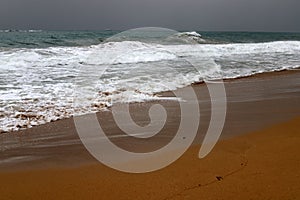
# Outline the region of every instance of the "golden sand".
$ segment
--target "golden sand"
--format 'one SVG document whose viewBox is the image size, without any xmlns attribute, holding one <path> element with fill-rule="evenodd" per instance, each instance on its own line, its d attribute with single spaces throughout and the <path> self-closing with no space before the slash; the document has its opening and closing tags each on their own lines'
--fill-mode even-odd
<svg viewBox="0 0 300 200">
<path fill-rule="evenodd" d="M 88 165 L 75 168 L 54 168 L 22 171 L 0 172 L 0 199 L 148 199 L 250 199 L 298 199 L 300 195 L 300 129 L 300 118 L 296 118 L 290 121 L 271 126 L 262 130 L 219 142 L 211 153 L 204 159 L 197 159 L 199 146 L 192 147 L 180 159 L 170 166 L 159 171 L 146 174 L 129 174 L 116 171 L 99 164 Z"/>
</svg>

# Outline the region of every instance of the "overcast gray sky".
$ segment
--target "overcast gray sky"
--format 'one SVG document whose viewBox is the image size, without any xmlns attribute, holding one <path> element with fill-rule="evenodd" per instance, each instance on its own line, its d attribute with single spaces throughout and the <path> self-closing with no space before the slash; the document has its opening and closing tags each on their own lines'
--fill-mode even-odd
<svg viewBox="0 0 300 200">
<path fill-rule="evenodd" d="M 121 30 L 132 28 L 147 26 L 155 26 L 169 28 L 179 30 L 197 30 L 220 31 L 300 31 L 300 0 L 0 0 L 0 29 L 28 29 L 67 30 L 90 29 L 97 30 L 110 29 Z"/>
</svg>

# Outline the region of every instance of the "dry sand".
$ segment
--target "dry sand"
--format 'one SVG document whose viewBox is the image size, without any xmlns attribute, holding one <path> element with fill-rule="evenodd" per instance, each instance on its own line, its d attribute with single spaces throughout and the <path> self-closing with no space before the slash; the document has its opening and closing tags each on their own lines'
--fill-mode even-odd
<svg viewBox="0 0 300 200">
<path fill-rule="evenodd" d="M 193 147 L 181 158 L 173 164 L 159 171 L 146 174 L 128 174 L 116 171 L 99 164 L 95 164 L 73 168 L 57 168 L 0 173 L 0 199 L 281 199 L 300 199 L 300 174 L 299 170 L 300 162 L 300 134 L 299 129 L 300 117 L 288 122 L 276 125 L 263 130 L 219 142 L 209 156 L 204 159 L 197 159 L 198 146 Z"/>
</svg>

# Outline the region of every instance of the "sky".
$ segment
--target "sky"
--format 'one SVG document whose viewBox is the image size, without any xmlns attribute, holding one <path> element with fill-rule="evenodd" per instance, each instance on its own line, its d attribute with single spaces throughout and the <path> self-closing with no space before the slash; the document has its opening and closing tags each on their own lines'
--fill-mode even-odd
<svg viewBox="0 0 300 200">
<path fill-rule="evenodd" d="M 221 31 L 269 31 L 292 32 L 300 32 L 300 0 L 0 0 L 0 29 L 24 29 L 61 30 L 103 30 L 107 29 L 120 30 L 142 27 L 161 27 L 180 30 Z"/>
</svg>

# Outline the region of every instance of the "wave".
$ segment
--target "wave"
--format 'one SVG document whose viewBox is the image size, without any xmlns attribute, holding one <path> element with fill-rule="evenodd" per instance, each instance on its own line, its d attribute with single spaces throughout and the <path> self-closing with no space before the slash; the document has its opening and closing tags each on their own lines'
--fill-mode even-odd
<svg viewBox="0 0 300 200">
<path fill-rule="evenodd" d="M 4 30 L 0 30 L 0 32 L 4 32 L 7 33 L 12 32 L 27 33 L 31 33 L 42 32 L 42 30 L 19 30 L 11 29 L 8 29 Z"/>
<path fill-rule="evenodd" d="M 136 102 L 161 99 L 156 94 L 163 91 L 172 90 L 205 80 L 219 78 L 221 74 L 223 78 L 237 78 L 259 73 L 289 69 L 293 69 L 300 66 L 300 41 L 238 44 L 222 44 L 164 45 L 138 42 L 134 41 L 124 41 L 122 42 L 110 42 L 84 47 L 54 47 L 39 49 L 0 49 L 0 131 L 14 131 L 57 120 L 70 117 L 76 114 L 95 112 L 110 106 L 115 102 Z M 76 94 L 76 88 L 80 88 L 79 101 L 75 105 L 73 99 Z M 192 35 L 197 33 L 188 33 Z"/>
<path fill-rule="evenodd" d="M 172 43 L 187 44 L 205 44 L 210 42 L 208 41 L 206 41 L 202 36 L 202 35 L 194 31 L 190 32 L 183 32 L 177 33 L 172 35 L 167 38 L 167 41 Z"/>
</svg>

